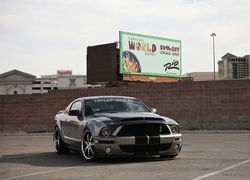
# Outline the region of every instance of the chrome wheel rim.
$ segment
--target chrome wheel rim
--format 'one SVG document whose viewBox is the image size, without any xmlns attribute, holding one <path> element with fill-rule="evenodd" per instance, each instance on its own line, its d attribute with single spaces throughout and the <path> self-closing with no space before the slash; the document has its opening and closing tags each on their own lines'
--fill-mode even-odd
<svg viewBox="0 0 250 180">
<path fill-rule="evenodd" d="M 95 153 L 94 144 L 93 136 L 92 136 L 91 132 L 87 131 L 86 131 L 83 136 L 81 145 L 82 153 L 85 159 L 90 160 L 93 158 Z"/>
</svg>

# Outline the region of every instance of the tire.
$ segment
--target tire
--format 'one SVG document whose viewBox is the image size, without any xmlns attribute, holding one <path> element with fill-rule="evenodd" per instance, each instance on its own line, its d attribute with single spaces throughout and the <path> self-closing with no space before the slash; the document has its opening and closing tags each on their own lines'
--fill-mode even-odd
<svg viewBox="0 0 250 180">
<path fill-rule="evenodd" d="M 61 137 L 59 128 L 57 127 L 56 127 L 54 132 L 53 141 L 54 149 L 57 154 L 66 154 L 70 153 L 70 149 L 66 147 L 64 142 L 63 141 Z"/>
<path fill-rule="evenodd" d="M 86 129 L 83 134 L 81 141 L 81 148 L 82 154 L 85 159 L 85 160 L 90 161 L 94 161 L 96 159 L 95 156 L 95 150 L 93 137 L 91 131 L 88 129 Z"/>
<path fill-rule="evenodd" d="M 161 158 L 174 158 L 179 154 L 174 154 L 176 155 L 160 155 Z"/>
</svg>

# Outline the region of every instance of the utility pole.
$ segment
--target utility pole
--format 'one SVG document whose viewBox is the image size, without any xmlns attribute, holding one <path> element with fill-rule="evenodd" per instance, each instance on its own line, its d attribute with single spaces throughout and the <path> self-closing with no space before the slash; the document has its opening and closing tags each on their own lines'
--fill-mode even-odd
<svg viewBox="0 0 250 180">
<path fill-rule="evenodd" d="M 215 80 L 215 49 L 214 36 L 217 36 L 215 35 L 217 34 L 213 33 L 209 35 L 213 37 L 213 58 L 214 72 L 214 82 Z"/>
</svg>

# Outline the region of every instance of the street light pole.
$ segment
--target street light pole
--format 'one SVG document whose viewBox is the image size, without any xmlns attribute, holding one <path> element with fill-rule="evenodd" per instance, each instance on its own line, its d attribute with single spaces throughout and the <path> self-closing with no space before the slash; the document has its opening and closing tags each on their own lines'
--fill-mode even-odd
<svg viewBox="0 0 250 180">
<path fill-rule="evenodd" d="M 215 35 L 217 34 L 213 33 L 209 35 L 213 37 L 213 56 L 214 70 L 214 82 L 215 80 L 215 49 L 214 36 L 217 36 Z"/>
</svg>

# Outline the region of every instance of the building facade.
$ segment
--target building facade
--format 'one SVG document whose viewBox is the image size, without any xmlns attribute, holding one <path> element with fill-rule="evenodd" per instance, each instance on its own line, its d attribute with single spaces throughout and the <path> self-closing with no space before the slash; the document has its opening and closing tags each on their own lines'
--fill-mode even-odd
<svg viewBox="0 0 250 180">
<path fill-rule="evenodd" d="M 229 53 L 227 53 L 227 54 L 223 56 L 221 61 L 218 62 L 219 74 L 219 79 L 223 80 L 224 79 L 250 79 L 250 73 L 249 75 L 250 69 L 250 65 L 249 67 L 250 59 L 250 55 L 246 55 L 242 57 L 239 57 Z"/>
<path fill-rule="evenodd" d="M 72 74 L 72 71 L 66 70 L 68 71 L 62 70 L 64 71 L 58 71 L 57 74 L 51 75 L 45 75 L 40 77 L 42 78 L 36 78 L 36 76 L 17 70 L 12 70 L 1 74 L 0 75 L 0 95 L 26 94 L 35 94 L 40 93 L 38 94 L 48 93 L 49 90 L 67 89 L 88 88 L 99 88 L 103 86 L 99 85 L 95 85 L 87 84 L 86 85 L 87 79 L 86 75 L 76 75 Z"/>
<path fill-rule="evenodd" d="M 2 74 L 0 74 L 0 95 L 21 94 L 32 94 L 32 88 L 34 79 L 35 81 L 36 76 L 14 69 L 15 70 L 12 70 Z"/>
<path fill-rule="evenodd" d="M 183 75 L 182 76 L 183 79 L 187 79 L 188 78 L 189 80 L 196 81 L 207 81 L 218 80 L 218 74 L 217 72 L 213 73 L 215 72 L 190 72 L 192 73 L 187 73 Z"/>
</svg>

